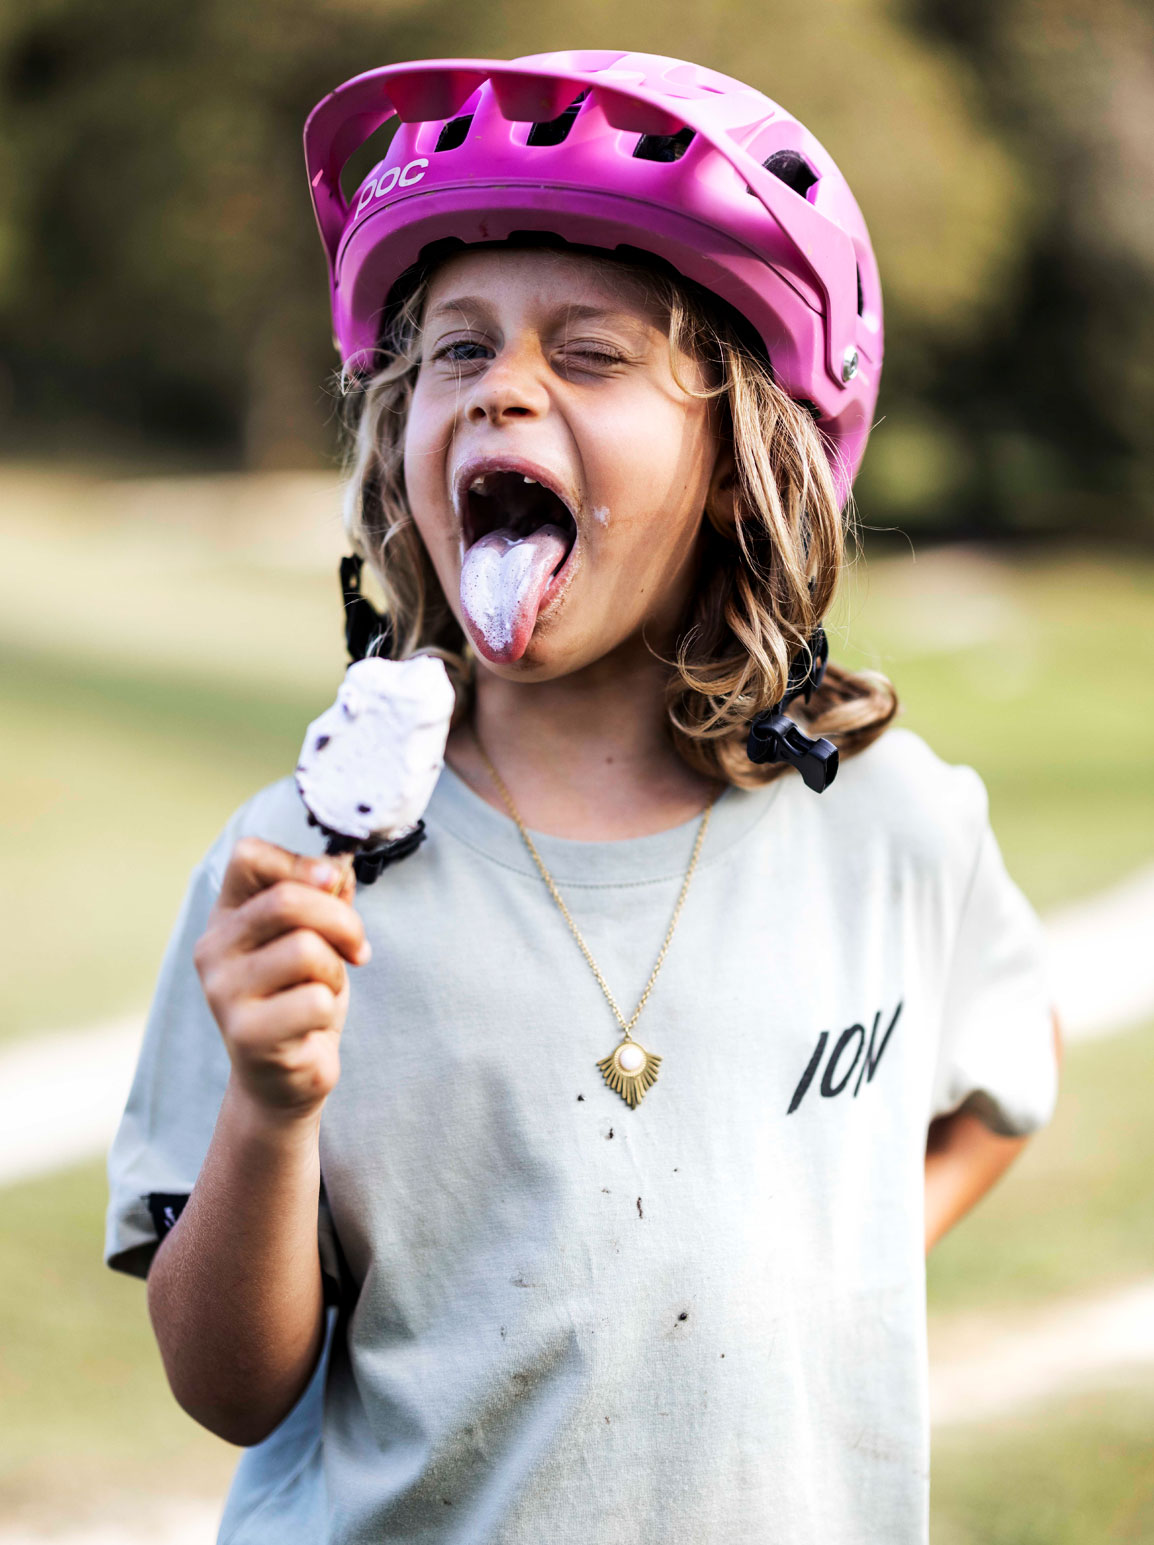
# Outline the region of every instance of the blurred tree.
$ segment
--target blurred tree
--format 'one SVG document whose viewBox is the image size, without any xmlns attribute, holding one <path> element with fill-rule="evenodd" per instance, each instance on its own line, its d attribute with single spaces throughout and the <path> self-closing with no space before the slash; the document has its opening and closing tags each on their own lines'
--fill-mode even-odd
<svg viewBox="0 0 1154 1545">
<path fill-rule="evenodd" d="M 913 9 L 922 26 L 968 62 L 981 88 L 982 109 L 1017 160 L 1034 205 L 1013 300 L 1004 322 L 941 352 L 925 388 L 926 410 L 952 426 L 958 471 L 946 505 L 951 524 L 983 532 L 1006 528 L 1152 538 L 1154 530 L 1154 13 L 1140 0 L 916 0 Z"/>
<path fill-rule="evenodd" d="M 390 51 L 385 37 L 404 39 L 405 0 L 367 6 L 294 0 L 253 0 L 243 8 L 212 0 L 157 7 L 148 0 L 18 0 L 0 25 L 0 144 L 17 147 L 0 222 L 0 351 L 13 380 L 11 437 L 39 424 L 42 444 L 98 449 L 111 432 L 124 442 L 263 466 L 308 464 L 329 447 L 324 378 L 331 359 L 321 261 L 302 176 L 300 138 L 304 109 L 339 80 Z"/>
<path fill-rule="evenodd" d="M 946 0 L 834 0 L 674 0 L 659 11 L 586 0 L 576 39 L 571 5 L 540 0 L 530 15 L 510 2 L 482 7 L 411 0 L 189 0 L 177 9 L 141 0 L 9 0 L 0 27 L 0 360 L 10 376 L 8 445 L 37 431 L 45 447 L 120 443 L 256 466 L 314 464 L 335 445 L 327 388 L 332 365 L 322 261 L 302 175 L 300 132 L 308 108 L 340 79 L 391 59 L 452 54 L 512 55 L 594 42 L 690 57 L 753 82 L 809 122 L 844 168 L 872 225 L 886 290 L 889 349 L 882 414 L 859 500 L 867 522 L 1003 528 L 1077 509 L 1063 458 L 1077 460 L 1082 486 L 1098 486 L 1107 459 L 1132 505 L 1140 498 L 1118 469 L 1149 424 L 1131 387 L 1126 417 L 1084 413 L 1074 392 L 1048 434 L 1056 359 L 1081 352 L 1101 391 L 1111 347 L 1108 305 L 1085 309 L 1084 337 L 1047 312 L 1057 233 L 1068 242 L 1060 272 L 1103 233 L 1086 208 L 1080 234 L 1062 224 L 1051 183 L 1039 176 L 1029 112 L 1060 120 L 1072 157 L 1092 130 L 1106 148 L 1124 128 L 1104 132 L 1088 109 L 1078 121 L 1035 82 L 1031 54 L 1060 6 L 1008 0 L 1004 20 L 989 0 L 974 0 L 983 25 L 957 23 Z M 1153 266 L 1132 212 L 1127 261 L 1148 278 Z M 1119 264 L 1121 235 L 1100 262 Z M 1131 123 L 1129 155 L 1140 157 L 1137 128 Z M 1140 374 L 1140 355 L 1129 347 L 1127 368 Z M 1016 343 L 1034 339 L 1029 362 Z M 1050 315 L 1050 342 L 1036 352 Z"/>
</svg>

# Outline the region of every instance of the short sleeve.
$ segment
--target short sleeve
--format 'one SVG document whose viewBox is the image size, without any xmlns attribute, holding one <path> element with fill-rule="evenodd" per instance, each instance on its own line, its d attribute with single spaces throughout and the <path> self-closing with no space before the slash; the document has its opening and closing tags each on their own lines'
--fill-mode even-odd
<svg viewBox="0 0 1154 1545">
<path fill-rule="evenodd" d="M 217 898 L 228 856 L 237 837 L 253 825 L 241 808 L 193 874 L 164 957 L 126 1107 L 108 1155 L 109 1204 L 107 1209 L 104 1260 L 113 1269 L 145 1278 L 159 1242 L 178 1219 L 205 1160 L 228 1081 L 230 1066 L 227 1051 L 202 990 L 192 955 Z M 319 1206 L 318 1239 L 326 1281 L 326 1296 L 332 1298 L 340 1270 L 335 1235 L 322 1190 Z"/>
<path fill-rule="evenodd" d="M 946 1115 L 967 1104 L 991 1130 L 1006 1136 L 1027 1135 L 1048 1122 L 1057 1096 L 1057 1066 L 1043 929 L 1031 906 L 1008 874 L 986 815 L 986 794 L 979 778 L 968 769 L 955 769 L 967 775 L 980 808 L 977 855 L 965 890 L 948 970 L 931 1115 Z"/>
</svg>

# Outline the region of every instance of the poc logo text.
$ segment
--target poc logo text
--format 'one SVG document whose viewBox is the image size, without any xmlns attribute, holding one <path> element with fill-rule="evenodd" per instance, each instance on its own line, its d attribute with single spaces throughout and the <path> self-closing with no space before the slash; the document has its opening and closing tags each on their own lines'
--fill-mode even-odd
<svg viewBox="0 0 1154 1545">
<path fill-rule="evenodd" d="M 408 187 L 420 181 L 424 176 L 429 163 L 427 158 L 418 158 L 407 163 L 404 167 L 392 167 L 382 174 L 379 179 L 370 179 L 362 190 L 355 213 L 357 217 L 373 200 L 387 196 L 396 187 Z"/>
</svg>

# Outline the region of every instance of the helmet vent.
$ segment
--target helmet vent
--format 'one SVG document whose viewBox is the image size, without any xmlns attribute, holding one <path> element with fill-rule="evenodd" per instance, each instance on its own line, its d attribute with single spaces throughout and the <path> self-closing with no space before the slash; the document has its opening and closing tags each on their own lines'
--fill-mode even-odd
<svg viewBox="0 0 1154 1545">
<path fill-rule="evenodd" d="M 773 154 L 763 162 L 763 167 L 804 199 L 807 195 L 809 189 L 817 183 L 818 177 L 800 153 L 792 150 L 781 150 Z"/>
<path fill-rule="evenodd" d="M 346 203 L 351 202 L 357 190 L 365 179 L 386 157 L 394 137 L 400 126 L 399 116 L 393 115 L 369 135 L 346 159 L 339 174 L 340 189 Z"/>
<path fill-rule="evenodd" d="M 859 317 L 864 315 L 864 295 L 860 263 L 856 267 L 857 291 L 857 313 Z"/>
<path fill-rule="evenodd" d="M 565 142 L 579 110 L 589 93 L 587 89 L 579 94 L 559 115 L 550 120 L 533 123 L 528 134 L 527 146 L 552 146 Z"/>
<path fill-rule="evenodd" d="M 668 135 L 658 135 L 646 134 L 641 136 L 633 152 L 634 158 L 667 163 L 677 161 L 684 155 L 695 135 L 695 131 L 687 127 L 677 133 Z"/>
<path fill-rule="evenodd" d="M 435 153 L 456 149 L 465 141 L 474 116 L 469 114 L 455 117 L 445 123 L 439 135 L 435 148 Z"/>
</svg>

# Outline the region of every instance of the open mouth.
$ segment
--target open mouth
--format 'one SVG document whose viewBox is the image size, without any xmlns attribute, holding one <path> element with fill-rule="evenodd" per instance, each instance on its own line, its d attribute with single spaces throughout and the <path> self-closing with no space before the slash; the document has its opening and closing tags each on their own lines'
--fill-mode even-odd
<svg viewBox="0 0 1154 1545">
<path fill-rule="evenodd" d="M 460 581 L 461 611 L 471 640 L 482 656 L 495 663 L 510 663 L 525 654 L 541 608 L 566 586 L 567 564 L 576 544 L 578 528 L 570 503 L 528 463 L 502 466 L 476 465 L 462 467 L 457 485 L 456 504 L 461 526 L 463 548 Z"/>
<path fill-rule="evenodd" d="M 575 519 L 567 503 L 549 486 L 535 478 L 515 470 L 491 470 L 474 477 L 465 492 L 462 520 L 463 535 L 466 548 L 495 531 L 507 531 L 514 540 L 530 537 L 546 525 L 556 527 L 564 540 L 564 553 L 552 573 L 557 572 L 571 551 L 577 532 Z"/>
</svg>

